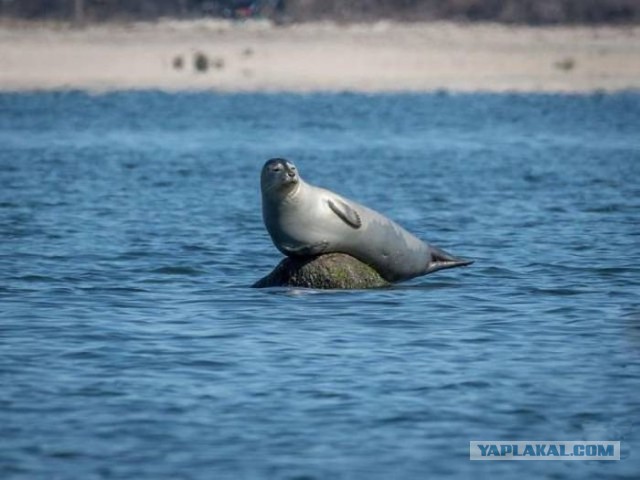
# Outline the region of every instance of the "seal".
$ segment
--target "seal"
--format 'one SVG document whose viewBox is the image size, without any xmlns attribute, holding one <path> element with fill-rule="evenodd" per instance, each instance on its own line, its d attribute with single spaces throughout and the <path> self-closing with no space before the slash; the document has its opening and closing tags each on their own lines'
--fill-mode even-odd
<svg viewBox="0 0 640 480">
<path fill-rule="evenodd" d="M 261 173 L 262 210 L 264 223 L 276 247 L 284 254 L 291 257 L 302 257 L 315 256 L 326 253 L 344 253 L 352 256 L 375 269 L 388 282 L 402 281 L 444 269 L 469 265 L 472 261 L 455 257 L 440 249 L 421 240 L 385 216 L 375 211 L 328 190 L 311 185 L 302 180 L 294 163 L 282 158 L 273 158 L 266 162 Z"/>
</svg>

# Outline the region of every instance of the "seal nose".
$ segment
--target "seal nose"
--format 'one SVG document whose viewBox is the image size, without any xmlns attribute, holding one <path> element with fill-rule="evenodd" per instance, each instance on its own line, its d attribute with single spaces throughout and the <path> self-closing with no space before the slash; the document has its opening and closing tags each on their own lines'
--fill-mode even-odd
<svg viewBox="0 0 640 480">
<path fill-rule="evenodd" d="M 294 178 L 296 174 L 294 171 L 289 170 L 287 173 L 287 174 L 290 178 Z"/>
</svg>

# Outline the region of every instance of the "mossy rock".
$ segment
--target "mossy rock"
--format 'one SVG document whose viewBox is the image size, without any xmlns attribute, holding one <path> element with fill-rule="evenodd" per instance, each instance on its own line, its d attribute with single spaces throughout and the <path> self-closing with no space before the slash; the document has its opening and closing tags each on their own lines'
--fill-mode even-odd
<svg viewBox="0 0 640 480">
<path fill-rule="evenodd" d="M 254 288 L 277 287 L 296 287 L 320 289 L 363 289 L 384 287 L 390 285 L 374 269 L 349 255 L 338 253 L 332 253 L 315 257 L 297 258 L 285 258 L 280 263 L 271 273 L 258 281 L 253 286 Z"/>
</svg>

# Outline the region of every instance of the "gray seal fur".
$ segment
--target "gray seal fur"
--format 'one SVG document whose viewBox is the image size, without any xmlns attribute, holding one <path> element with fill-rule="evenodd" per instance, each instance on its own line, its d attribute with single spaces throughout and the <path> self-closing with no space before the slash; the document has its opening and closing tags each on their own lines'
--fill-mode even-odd
<svg viewBox="0 0 640 480">
<path fill-rule="evenodd" d="M 311 185 L 303 181 L 293 163 L 280 157 L 266 161 L 261 174 L 262 209 L 264 223 L 276 247 L 284 254 L 291 257 L 303 257 L 335 252 L 348 254 L 371 266 L 386 280 L 391 282 L 402 281 L 444 269 L 468 265 L 474 262 L 453 256 L 442 250 L 419 239 L 393 221 L 375 211 L 328 190 Z"/>
</svg>

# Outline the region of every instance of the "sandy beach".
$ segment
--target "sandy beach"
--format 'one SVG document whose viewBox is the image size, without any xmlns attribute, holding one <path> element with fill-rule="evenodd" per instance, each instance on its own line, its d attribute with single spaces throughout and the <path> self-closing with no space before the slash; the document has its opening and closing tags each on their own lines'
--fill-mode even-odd
<svg viewBox="0 0 640 480">
<path fill-rule="evenodd" d="M 80 28 L 57 24 L 0 24 L 0 90 L 81 89 L 94 90 L 139 89 L 246 91 L 432 91 L 442 89 L 453 91 L 526 91 L 567 92 L 611 91 L 640 88 L 640 27 L 512 27 L 494 24 L 465 24 L 445 23 L 404 24 L 386 22 L 345 26 L 326 23 L 275 26 L 267 22 L 232 23 L 223 21 L 204 20 L 200 21 L 163 21 L 156 23 L 94 25 Z"/>
</svg>

